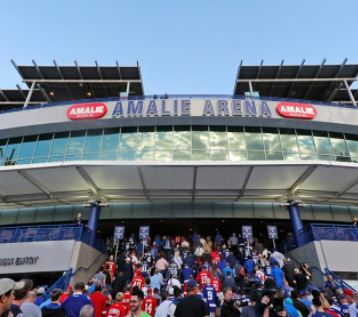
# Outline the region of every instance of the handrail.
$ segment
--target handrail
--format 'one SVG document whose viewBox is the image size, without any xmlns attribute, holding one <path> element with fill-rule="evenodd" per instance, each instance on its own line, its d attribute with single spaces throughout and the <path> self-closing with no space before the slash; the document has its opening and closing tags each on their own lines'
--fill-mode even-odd
<svg viewBox="0 0 358 317">
<path fill-rule="evenodd" d="M 174 95 L 157 95 L 135 96 L 128 96 L 127 100 L 139 100 L 156 99 L 161 100 L 170 98 L 179 99 L 187 98 L 190 99 L 218 98 L 248 99 L 248 97 L 240 95 L 212 94 L 176 94 Z M 83 99 L 67 101 L 45 103 L 41 103 L 29 106 L 25 108 L 24 107 L 18 108 L 0 110 L 0 114 L 5 113 L 24 111 L 57 106 L 74 104 L 78 104 L 92 102 L 100 102 L 119 101 L 122 99 L 119 97 L 111 97 L 107 98 L 103 98 Z M 319 105 L 344 108 L 358 109 L 358 107 L 356 107 L 352 104 L 345 104 L 329 102 L 324 102 L 313 100 L 300 99 L 284 98 L 265 96 L 258 97 L 251 97 L 250 99 L 256 100 L 279 101 L 284 101 L 305 103 L 309 103 L 315 105 Z"/>
<path fill-rule="evenodd" d="M 356 290 L 347 283 L 335 273 L 327 268 L 325 268 L 325 274 L 328 275 L 332 275 L 332 276 L 336 282 L 337 280 L 338 282 L 341 286 L 344 290 L 344 288 L 352 290 L 354 292 L 356 292 Z"/>
<path fill-rule="evenodd" d="M 71 268 L 64 272 L 65 273 L 48 288 L 44 294 L 44 301 L 46 301 L 50 296 L 51 291 L 54 289 L 59 288 L 63 291 L 67 288 L 71 278 L 72 278 L 73 274 L 72 272 L 72 268 Z"/>
</svg>

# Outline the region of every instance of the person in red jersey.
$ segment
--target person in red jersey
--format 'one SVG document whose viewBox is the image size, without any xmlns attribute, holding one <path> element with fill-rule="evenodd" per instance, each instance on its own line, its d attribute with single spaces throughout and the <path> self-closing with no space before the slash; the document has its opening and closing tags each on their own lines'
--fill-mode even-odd
<svg viewBox="0 0 358 317">
<path fill-rule="evenodd" d="M 157 305 L 157 301 L 152 295 L 152 291 L 150 290 L 152 289 L 148 290 L 148 294 L 143 301 L 142 306 L 142 310 L 146 312 L 153 317 L 154 317 L 156 311 Z"/>
<path fill-rule="evenodd" d="M 109 259 L 105 263 L 105 267 L 108 267 L 109 271 L 111 275 L 111 279 L 113 280 L 115 276 L 116 272 L 116 264 L 115 264 L 113 255 L 110 255 Z"/>
<path fill-rule="evenodd" d="M 71 296 L 73 290 L 71 285 L 69 285 L 65 291 L 61 294 L 59 300 L 62 305 L 68 297 Z"/>
<path fill-rule="evenodd" d="M 202 269 L 198 275 L 197 275 L 196 279 L 199 284 L 200 284 L 200 289 L 204 287 L 207 283 L 207 279 L 211 280 L 211 275 L 209 271 L 208 270 L 208 265 L 206 264 L 204 264 Z"/>
<path fill-rule="evenodd" d="M 214 288 L 217 293 L 220 293 L 222 290 L 222 285 L 220 280 L 217 276 L 213 275 L 211 279 L 211 284 Z"/>
<path fill-rule="evenodd" d="M 219 252 L 215 247 L 211 253 L 211 255 L 212 263 L 216 265 L 220 262 L 220 254 Z"/>
<path fill-rule="evenodd" d="M 125 317 L 128 312 L 129 311 L 126 305 L 122 302 L 124 295 L 124 294 L 120 292 L 116 294 L 115 298 L 115 302 L 108 308 L 108 313 L 107 311 L 106 317 Z"/>
<path fill-rule="evenodd" d="M 91 301 L 92 299 L 94 310 L 94 317 L 102 317 L 106 315 L 107 311 L 106 303 L 107 301 L 105 296 L 102 292 L 102 287 L 100 284 L 96 284 L 95 290 L 90 296 Z"/>
<path fill-rule="evenodd" d="M 144 287 L 145 283 L 145 280 L 143 276 L 142 275 L 141 269 L 140 265 L 137 265 L 137 268 L 134 274 L 133 278 L 131 282 L 131 288 L 136 287 L 140 290 Z"/>
<path fill-rule="evenodd" d="M 130 298 L 131 300 L 130 286 L 127 286 L 125 289 L 125 291 L 123 295 L 122 302 L 122 303 L 127 309 L 128 312 L 130 309 Z"/>
</svg>

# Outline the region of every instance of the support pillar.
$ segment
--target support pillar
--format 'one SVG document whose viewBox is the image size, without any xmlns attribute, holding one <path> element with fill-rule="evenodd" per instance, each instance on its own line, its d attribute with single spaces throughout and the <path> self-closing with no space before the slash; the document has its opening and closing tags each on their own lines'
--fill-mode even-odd
<svg viewBox="0 0 358 317">
<path fill-rule="evenodd" d="M 292 226 L 293 231 L 297 247 L 299 247 L 305 244 L 305 240 L 303 235 L 302 232 L 304 228 L 303 225 L 300 213 L 300 211 L 298 203 L 293 201 L 289 201 L 288 204 L 288 209 Z"/>
<path fill-rule="evenodd" d="M 95 202 L 91 202 L 89 206 L 90 208 L 90 213 L 88 221 L 88 228 L 91 230 L 90 243 L 91 246 L 94 246 L 96 241 L 96 235 L 101 207 L 100 201 L 93 201 Z"/>
</svg>

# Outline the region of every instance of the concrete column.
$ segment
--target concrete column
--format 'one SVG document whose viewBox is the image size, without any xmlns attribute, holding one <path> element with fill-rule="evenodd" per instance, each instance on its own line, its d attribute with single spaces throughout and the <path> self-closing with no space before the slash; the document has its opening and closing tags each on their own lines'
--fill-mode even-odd
<svg viewBox="0 0 358 317">
<path fill-rule="evenodd" d="M 96 233 L 98 225 L 99 217 L 101 209 L 100 201 L 95 201 L 90 203 L 90 213 L 88 223 L 88 228 L 92 231 L 91 234 L 90 241 L 90 245 L 94 246 L 95 245 L 96 237 Z"/>
<path fill-rule="evenodd" d="M 303 225 L 298 204 L 298 203 L 289 200 L 288 205 L 288 209 L 292 226 L 293 231 L 297 247 L 299 247 L 305 244 L 305 240 L 303 235 L 302 232 L 304 228 Z"/>
</svg>

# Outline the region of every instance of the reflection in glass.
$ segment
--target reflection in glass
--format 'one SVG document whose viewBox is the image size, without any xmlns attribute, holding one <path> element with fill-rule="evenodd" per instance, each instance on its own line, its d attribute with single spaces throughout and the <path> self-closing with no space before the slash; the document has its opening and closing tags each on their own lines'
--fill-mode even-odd
<svg viewBox="0 0 358 317">
<path fill-rule="evenodd" d="M 105 129 L 104 132 L 102 141 L 102 145 L 101 152 L 114 152 L 118 151 L 119 147 L 119 140 L 120 138 L 119 129 Z"/>
<path fill-rule="evenodd" d="M 228 145 L 229 149 L 238 150 L 246 150 L 246 146 L 244 134 L 243 132 L 229 132 L 227 133 L 228 137 Z"/>
<path fill-rule="evenodd" d="M 142 150 L 153 150 L 155 145 L 155 136 L 156 138 L 155 132 L 138 132 L 138 138 L 137 149 L 141 151 Z"/>
<path fill-rule="evenodd" d="M 0 163 L 4 158 L 4 156 L 7 143 L 7 139 L 3 139 L 1 140 L 0 141 Z"/>
<path fill-rule="evenodd" d="M 265 153 L 262 151 L 248 151 L 248 160 L 265 160 Z"/>
<path fill-rule="evenodd" d="M 174 151 L 173 155 L 173 159 L 176 160 L 191 160 L 191 150 L 177 150 L 175 151 Z"/>
<path fill-rule="evenodd" d="M 209 132 L 210 142 L 210 149 L 216 149 L 214 150 L 223 149 L 221 150 L 227 149 L 227 136 L 226 132 L 212 131 Z"/>
<path fill-rule="evenodd" d="M 264 133 L 263 136 L 264 140 L 265 148 L 266 151 L 275 152 L 281 152 L 281 148 L 279 134 L 269 133 Z"/>
<path fill-rule="evenodd" d="M 227 161 L 228 157 L 228 154 L 226 150 L 211 150 L 210 152 L 211 154 L 211 158 L 209 159 L 216 161 Z"/>
<path fill-rule="evenodd" d="M 283 152 L 290 153 L 298 153 L 298 147 L 295 135 L 285 134 L 281 134 L 280 137 L 282 149 Z"/>
<path fill-rule="evenodd" d="M 294 161 L 299 160 L 300 160 L 300 158 L 299 154 L 287 153 L 283 153 L 284 160 Z"/>
<path fill-rule="evenodd" d="M 85 132 L 83 131 L 74 131 L 76 132 L 71 132 L 71 134 L 69 142 L 67 151 L 67 155 L 82 154 L 84 146 L 85 136 Z"/>
<path fill-rule="evenodd" d="M 283 156 L 282 152 L 266 151 L 266 160 L 283 160 Z"/>
<path fill-rule="evenodd" d="M 322 154 L 332 154 L 332 150 L 330 142 L 328 138 L 329 137 L 314 136 L 314 141 L 317 153 Z"/>
<path fill-rule="evenodd" d="M 136 160 L 154 160 L 155 154 L 154 150 L 143 150 L 141 151 L 136 151 L 135 161 Z M 126 159 L 128 159 L 127 157 Z"/>
<path fill-rule="evenodd" d="M 83 160 L 90 160 L 88 161 L 94 160 L 98 160 L 99 158 L 99 153 L 93 153 L 89 154 L 83 154 L 82 159 Z"/>
<path fill-rule="evenodd" d="M 230 149 L 228 152 L 228 156 L 230 161 L 242 161 L 247 160 L 247 153 L 246 151 L 242 151 L 232 150 Z"/>
<path fill-rule="evenodd" d="M 191 131 L 177 131 L 175 132 L 174 133 L 174 139 L 175 149 L 186 149 L 191 150 L 192 144 L 192 135 Z"/>
<path fill-rule="evenodd" d="M 264 146 L 263 142 L 262 135 L 261 133 L 257 133 L 253 132 L 255 133 L 245 133 L 245 136 L 247 145 L 247 149 L 248 151 L 253 150 L 258 151 L 262 151 L 264 150 Z"/>
<path fill-rule="evenodd" d="M 84 149 L 84 153 L 97 153 L 99 152 L 101 147 L 102 133 L 103 130 L 90 130 L 87 132 L 85 148 Z"/>
<path fill-rule="evenodd" d="M 207 131 L 192 131 L 192 148 L 195 149 L 202 149 L 204 150 L 209 148 L 209 132 Z"/>
<path fill-rule="evenodd" d="M 193 150 L 192 153 L 192 160 L 210 160 L 210 152 L 207 150 Z"/>
<path fill-rule="evenodd" d="M 160 161 L 172 161 L 173 159 L 173 151 L 170 150 L 166 151 L 158 151 L 158 149 L 155 153 L 155 160 Z"/>
<path fill-rule="evenodd" d="M 349 152 L 352 157 L 358 157 L 358 141 L 356 140 L 346 140 L 347 145 L 349 150 Z"/>
<path fill-rule="evenodd" d="M 36 145 L 37 140 L 37 136 L 26 136 L 28 137 L 24 137 L 23 142 L 20 149 L 18 157 L 19 159 L 26 158 L 32 158 Z"/>
<path fill-rule="evenodd" d="M 347 156 L 349 155 L 347 147 L 344 139 L 336 138 L 331 138 L 331 142 L 333 151 L 336 156 Z"/>
<path fill-rule="evenodd" d="M 51 156 L 56 155 L 64 155 L 67 147 L 69 135 L 69 133 L 65 132 L 63 133 L 56 133 L 54 137 L 53 143 L 51 148 L 51 152 L 50 154 Z"/>
<path fill-rule="evenodd" d="M 22 139 L 22 137 L 16 137 L 18 138 L 13 138 L 9 139 L 9 141 L 4 154 L 4 160 L 3 158 L 4 164 L 5 165 L 15 165 L 19 150 L 21 145 Z"/>
<path fill-rule="evenodd" d="M 174 141 L 173 136 L 173 132 L 171 131 L 158 131 L 156 135 L 157 136 L 156 145 L 156 150 L 168 150 L 173 148 Z"/>
<path fill-rule="evenodd" d="M 314 138 L 310 135 L 297 135 L 297 139 L 299 147 L 299 149 L 301 153 L 313 154 L 315 153 L 315 149 L 313 139 Z"/>
<path fill-rule="evenodd" d="M 135 132 L 133 133 L 122 133 L 121 135 L 120 146 L 121 152 L 126 151 L 131 151 L 136 150 L 137 144 L 137 133 Z"/>
</svg>

